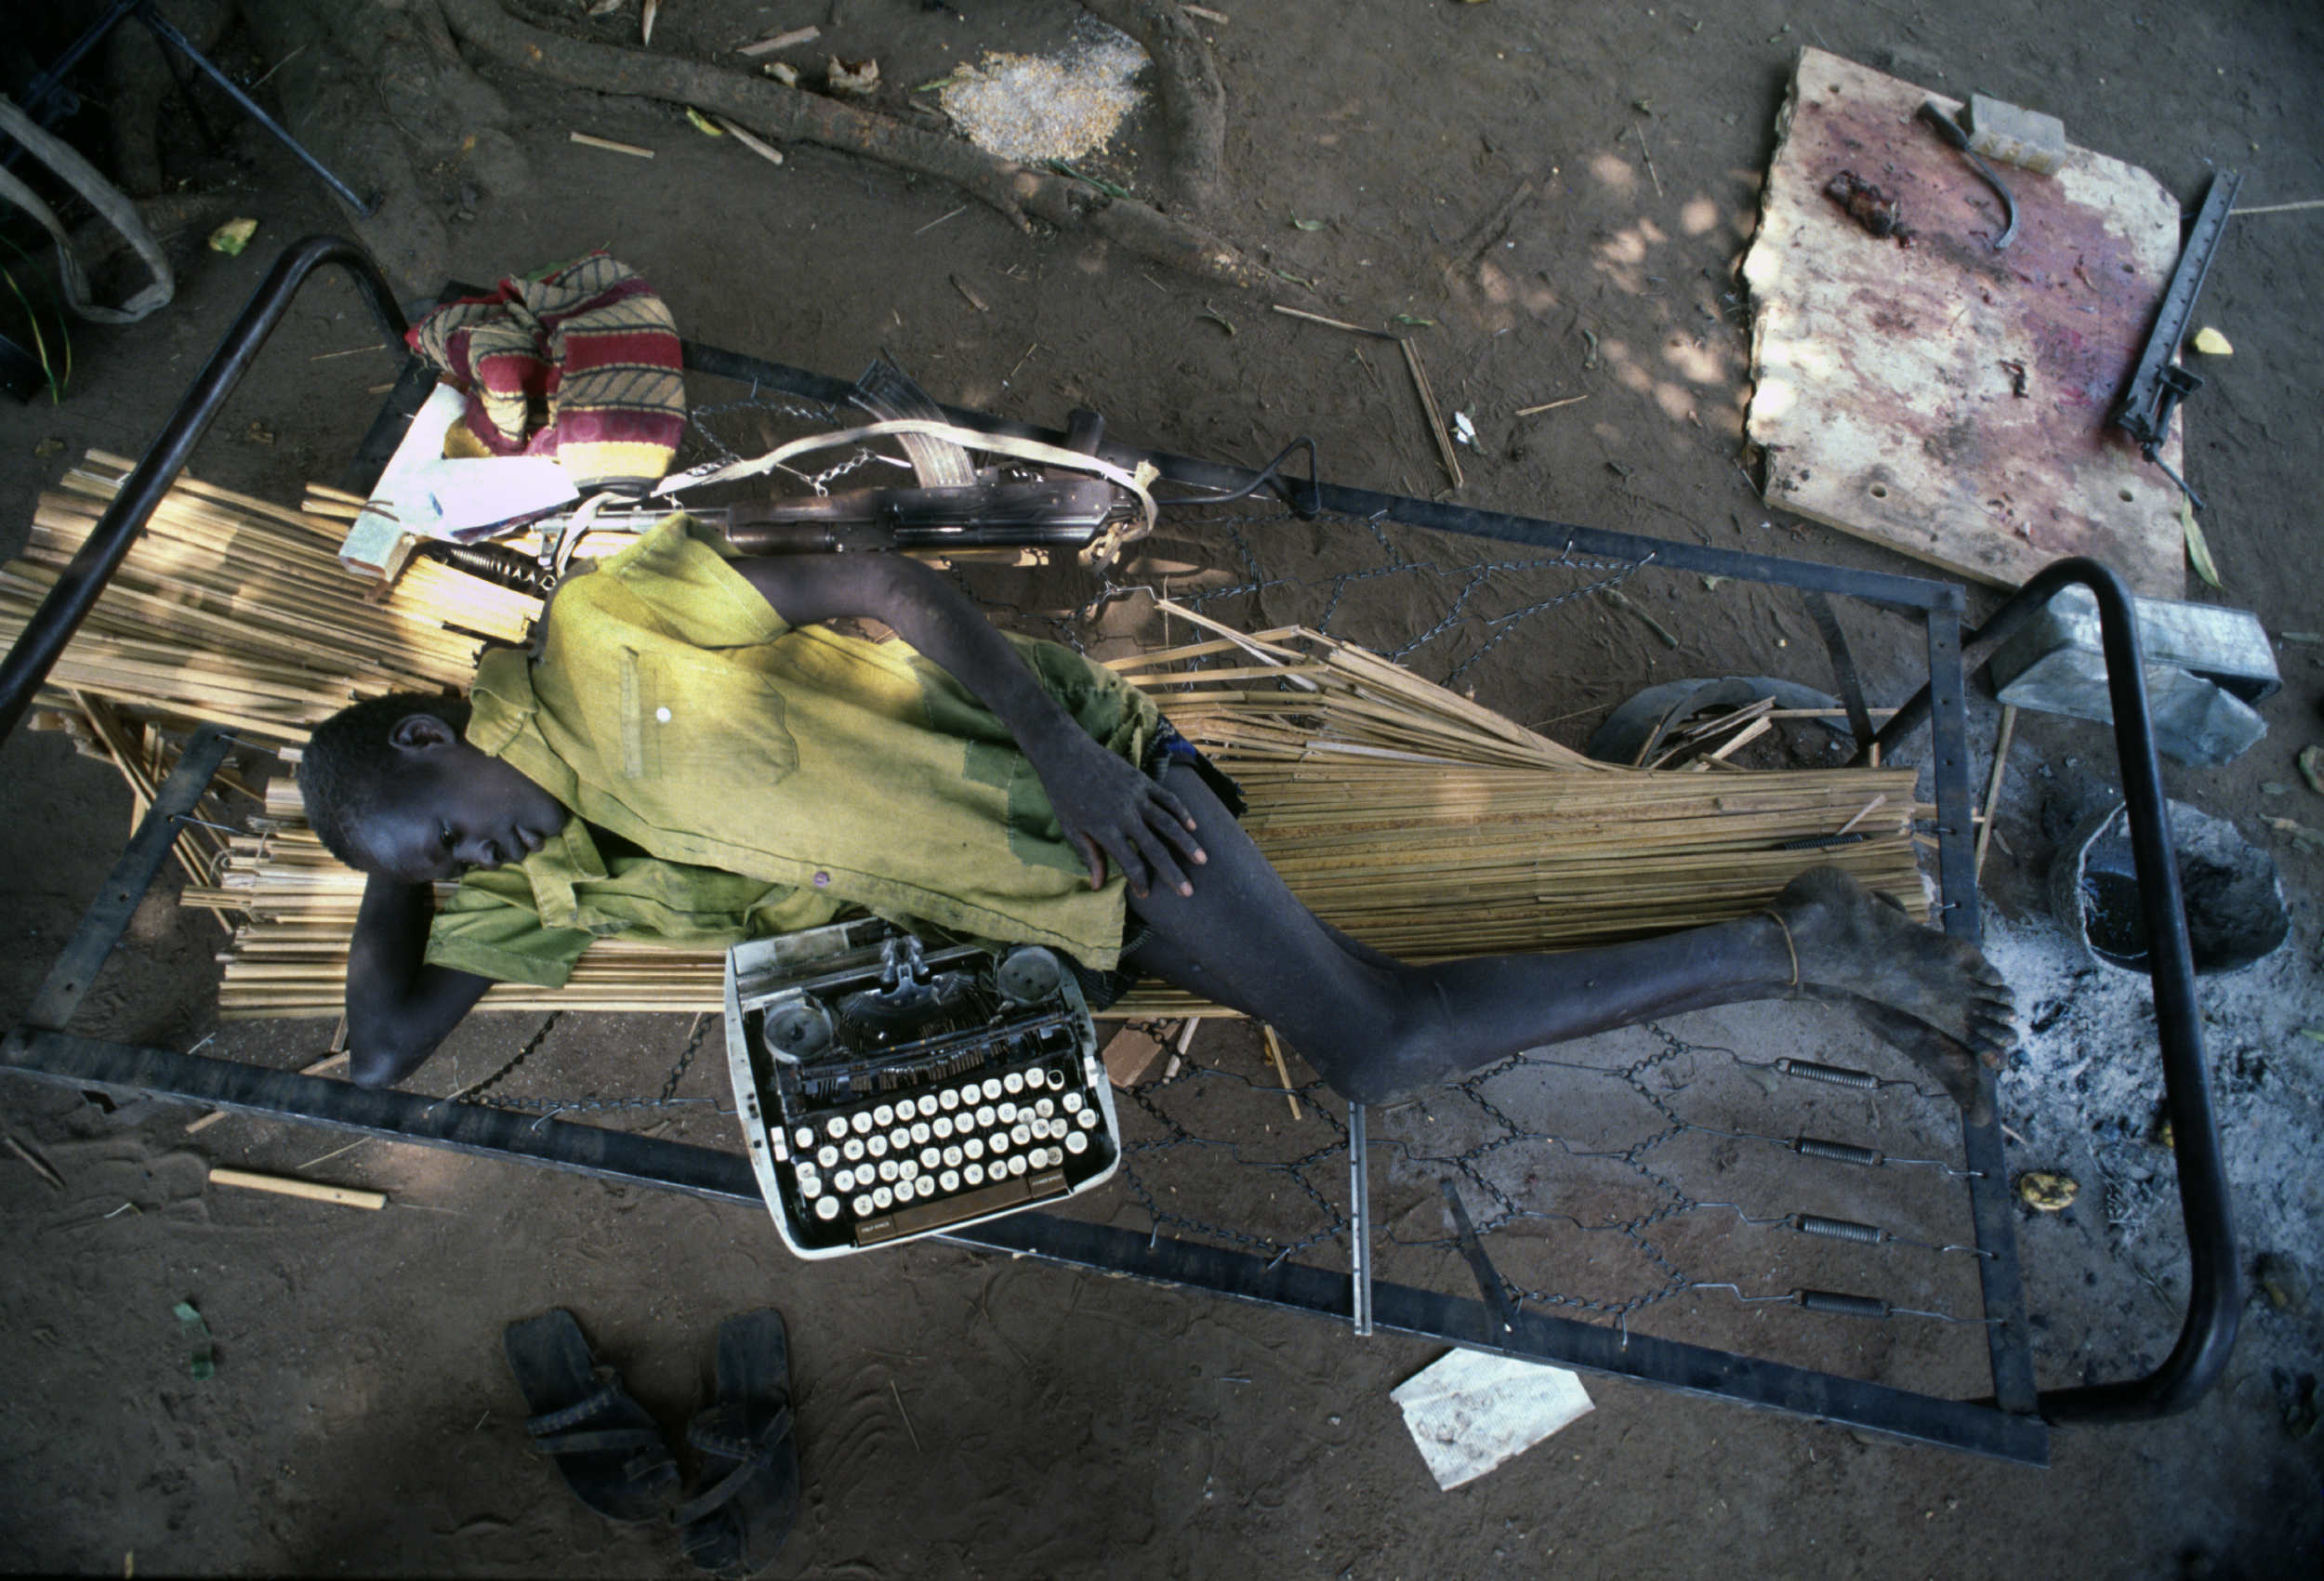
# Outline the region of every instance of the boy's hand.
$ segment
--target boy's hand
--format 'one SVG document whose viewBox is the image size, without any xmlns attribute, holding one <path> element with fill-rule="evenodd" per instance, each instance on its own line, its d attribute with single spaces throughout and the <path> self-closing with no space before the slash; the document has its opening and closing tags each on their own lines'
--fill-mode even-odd
<svg viewBox="0 0 2324 1581">
<path fill-rule="evenodd" d="M 1194 834 L 1195 824 L 1180 798 L 1150 776 L 1085 735 L 1077 734 L 1033 760 L 1063 829 L 1087 862 L 1092 889 L 1104 884 L 1109 858 L 1122 874 L 1131 894 L 1143 899 L 1152 884 L 1158 883 L 1182 896 L 1194 892 L 1182 864 L 1199 865 L 1208 860 Z"/>
</svg>

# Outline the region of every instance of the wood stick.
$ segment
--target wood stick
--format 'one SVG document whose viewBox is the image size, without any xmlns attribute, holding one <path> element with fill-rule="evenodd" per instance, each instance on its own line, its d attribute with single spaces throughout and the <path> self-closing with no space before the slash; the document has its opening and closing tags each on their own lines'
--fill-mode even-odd
<svg viewBox="0 0 2324 1581">
<path fill-rule="evenodd" d="M 1296 1123 L 1302 1119 L 1302 1110 L 1289 1076 L 1278 1037 L 1270 1024 L 1262 1022 L 1261 1028 L 1264 1047 L 1287 1099 L 1292 1120 Z"/>
<path fill-rule="evenodd" d="M 574 143 L 646 159 L 656 157 L 654 150 L 599 137 L 574 129 L 569 132 L 569 140 Z"/>
<path fill-rule="evenodd" d="M 1517 410 L 1515 416 L 1524 417 L 1544 413 L 1586 401 L 1590 397 L 1586 393 Z"/>
<path fill-rule="evenodd" d="M 1886 802 L 1887 798 L 1884 794 L 1876 797 L 1837 831 L 1837 835 L 1844 835 L 1853 831 L 1857 823 Z"/>
<path fill-rule="evenodd" d="M 1396 338 L 1385 332 L 1278 304 L 1271 304 L 1272 310 L 1280 314 L 1378 339 L 1392 339 Z"/>
<path fill-rule="evenodd" d="M 1413 338 L 1408 336 L 1398 340 L 1441 458 L 1456 490 L 1465 486 L 1465 481 L 1424 371 Z"/>
<path fill-rule="evenodd" d="M 354 1188 L 331 1186 L 307 1180 L 214 1166 L 208 1174 L 209 1182 L 370 1210 L 382 1209 L 388 1201 L 386 1193 Z"/>
<path fill-rule="evenodd" d="M 67 1184 L 61 1175 L 37 1154 L 29 1149 L 13 1135 L 6 1137 L 7 1147 L 53 1188 L 64 1190 Z"/>
<path fill-rule="evenodd" d="M 1985 856 L 1992 836 L 1994 812 L 2003 782 L 2007 753 L 2011 744 L 2017 710 L 2014 705 L 2005 705 L 2000 724 L 1998 739 L 1989 772 L 1988 782 L 1983 800 L 1972 876 L 1980 883 Z"/>
<path fill-rule="evenodd" d="M 786 162 L 783 153 L 726 116 L 714 114 L 712 118 L 724 131 L 735 138 L 740 144 L 774 165 L 780 166 Z"/>
</svg>

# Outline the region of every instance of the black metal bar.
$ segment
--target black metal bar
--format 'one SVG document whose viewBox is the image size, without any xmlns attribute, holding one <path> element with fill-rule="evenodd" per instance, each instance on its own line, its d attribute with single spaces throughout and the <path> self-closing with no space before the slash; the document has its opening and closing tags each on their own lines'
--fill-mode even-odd
<svg viewBox="0 0 2324 1581">
<path fill-rule="evenodd" d="M 1911 609 L 1962 609 L 1965 596 L 1955 583 L 1852 570 L 1652 538 L 1326 483 L 1316 491 L 1323 510 L 1357 517 L 1383 516 L 1406 524 L 1584 556 L 1638 561 L 1649 559 L 1666 568 L 1847 595 Z M 686 342 L 682 349 L 686 369 L 831 405 L 845 403 L 853 386 L 786 365 Z M 1097 455 L 1127 468 L 1150 461 L 1165 481 L 1223 494 L 1246 487 L 1259 475 L 1250 470 L 1106 441 Z M 1063 444 L 1065 433 L 946 405 L 946 417 L 967 429 Z"/>
<path fill-rule="evenodd" d="M 232 744 L 231 738 L 217 726 L 205 725 L 196 731 L 182 752 L 178 766 L 160 789 L 98 896 L 85 915 L 25 1013 L 26 1025 L 61 1030 L 68 1022 L 150 887 L 177 838 L 176 820 L 193 810 Z"/>
<path fill-rule="evenodd" d="M 1439 1185 L 1453 1218 L 1459 1246 L 1472 1271 L 1494 1322 L 1488 1328 L 1489 1339 L 1515 1330 L 1515 1315 L 1507 1296 L 1506 1286 L 1485 1249 L 1452 1178 L 1444 1177 Z"/>
<path fill-rule="evenodd" d="M 1977 1403 L 1942 1399 L 1527 1310 L 1517 1311 L 1513 1328 L 1497 1341 L 1479 1340 L 1497 1325 L 1482 1301 L 1380 1283 L 1375 1286 L 1374 1317 L 1378 1330 L 1526 1361 L 1544 1361 L 1613 1378 L 1742 1405 L 1767 1408 L 2027 1466 L 2048 1464 L 2048 1431 L 2040 1417 L 2012 1416 Z M 1353 1297 L 1348 1275 L 1300 1264 L 1273 1265 L 1252 1255 L 1083 1221 L 1026 1213 L 989 1222 L 953 1238 L 964 1244 L 1034 1256 L 1075 1267 L 1203 1289 L 1211 1293 L 1342 1322 Z"/>
<path fill-rule="evenodd" d="M 231 393 L 311 272 L 324 264 L 346 268 L 368 297 L 382 332 L 399 351 L 406 327 L 400 307 L 375 262 L 357 243 L 318 234 L 286 248 L 221 341 L 172 415 L 0 664 L 0 740 L 13 732 L 40 686 Z"/>
<path fill-rule="evenodd" d="M 2039 1408 L 2053 1423 L 2108 1423 L 2151 1419 L 2185 1410 L 2216 1383 L 2232 1350 L 2239 1324 L 2241 1290 L 2228 1190 L 2210 1095 L 2184 902 L 2149 712 L 2135 612 L 2129 591 L 2110 569 L 2093 560 L 2073 559 L 2046 567 L 2026 592 L 2048 582 L 2078 581 L 2096 596 L 2119 765 L 2146 929 L 2175 1170 L 2189 1251 L 2190 1295 L 2179 1338 L 2160 1366 L 2142 1378 L 2042 1392 Z"/>
<path fill-rule="evenodd" d="M 757 1206 L 762 1204 L 755 1177 L 741 1153 L 273 1070 L 227 1061 L 20 1028 L 0 1044 L 0 1059 L 20 1074 L 76 1089 L 112 1088 L 249 1113 L 317 1123 L 369 1136 L 500 1158 Z M 1375 1283 L 1376 1327 L 1431 1341 L 1565 1365 L 1661 1389 L 1788 1412 L 2024 1465 L 2047 1464 L 2047 1428 L 2034 1418 L 1529 1311 L 1518 1311 L 1512 1328 L 1500 1332 L 1482 1301 Z M 1346 1324 L 1354 1293 L 1350 1275 L 1221 1248 L 1027 1212 L 949 1234 L 954 1244 L 1180 1285 Z"/>
<path fill-rule="evenodd" d="M 363 1088 L 352 1084 L 199 1055 L 130 1046 L 20 1026 L 0 1043 L 0 1069 L 70 1088 L 104 1087 L 244 1113 L 323 1125 L 368 1136 L 542 1166 L 606 1179 L 756 1204 L 762 1202 L 746 1157 L 712 1149 L 419 1094 Z"/>
<path fill-rule="evenodd" d="M 2036 1409 L 2037 1391 L 2018 1246 L 1992 1072 L 1978 1071 L 1982 1121 L 1963 1115 L 1963 1149 L 1973 1227 L 1980 1253 L 1979 1273 L 1996 1405 L 2005 1412 L 2026 1416 Z M 1966 730 L 1966 702 L 1958 616 L 1948 612 L 1930 612 L 1926 617 L 1933 725 L 1933 776 L 1936 799 L 1942 923 L 1948 935 L 1975 946 L 1982 942 Z"/>
<path fill-rule="evenodd" d="M 56 60 L 32 79 L 18 100 L 20 108 L 44 128 L 53 126 L 57 121 L 78 111 L 81 102 L 64 82 L 82 59 L 99 43 L 121 19 L 134 9 L 143 0 L 112 0 L 106 12 L 87 28 Z M 12 165 L 22 150 L 13 145 L 0 162 Z"/>
<path fill-rule="evenodd" d="M 362 218 L 367 218 L 379 208 L 384 194 L 375 194 L 367 200 L 359 196 L 257 104 L 256 100 L 162 16 L 149 0 L 137 0 L 135 14 L 160 40 L 180 53 L 326 184 Z"/>
<path fill-rule="evenodd" d="M 1991 1071 L 1978 1071 L 1982 1121 L 1963 1115 L 1963 1152 L 1973 1226 L 1979 1251 L 1979 1274 L 1996 1406 L 2021 1416 L 2036 1410 L 2037 1392 L 2014 1209 L 2008 1192 L 2008 1173 L 1996 1101 L 1997 1085 Z M 1932 773 L 1936 805 L 1942 924 L 1948 935 L 1975 946 L 1982 942 L 1966 723 L 1965 680 L 1958 614 L 1934 610 L 1926 615 L 1932 729 Z"/>
<path fill-rule="evenodd" d="M 1848 719 L 1852 737 L 1859 751 L 1872 739 L 1873 731 L 1859 673 L 1853 659 L 1852 651 L 1829 594 L 1817 589 L 1802 592 L 1802 599 L 1827 648 L 1841 699 Z"/>
</svg>

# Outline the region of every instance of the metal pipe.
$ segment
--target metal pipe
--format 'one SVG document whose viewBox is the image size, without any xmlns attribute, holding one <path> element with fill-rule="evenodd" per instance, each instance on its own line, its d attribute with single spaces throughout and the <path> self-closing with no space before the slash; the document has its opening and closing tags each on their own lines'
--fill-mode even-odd
<svg viewBox="0 0 2324 1581">
<path fill-rule="evenodd" d="M 2076 558 L 2045 568 L 2037 584 L 2055 573 L 2090 588 L 2097 599 L 2116 737 L 2145 922 L 2177 1180 L 2189 1250 L 2190 1296 L 2179 1339 L 2161 1365 L 2144 1378 L 2046 1391 L 2038 1400 L 2042 1416 L 2053 1423 L 2110 1423 L 2151 1419 L 2185 1410 L 2216 1383 L 2233 1349 L 2240 1319 L 2241 1285 L 2224 1163 L 2211 1103 L 2184 902 L 2149 714 L 2134 609 L 2128 590 L 2111 570 L 2095 560 Z"/>
<path fill-rule="evenodd" d="M 346 268 L 367 298 L 381 329 L 399 358 L 408 325 L 387 281 L 368 253 L 354 241 L 317 234 L 295 244 L 282 254 L 73 558 L 0 664 L 0 740 L 13 732 L 50 670 L 267 340 L 311 272 L 325 263 Z"/>
</svg>

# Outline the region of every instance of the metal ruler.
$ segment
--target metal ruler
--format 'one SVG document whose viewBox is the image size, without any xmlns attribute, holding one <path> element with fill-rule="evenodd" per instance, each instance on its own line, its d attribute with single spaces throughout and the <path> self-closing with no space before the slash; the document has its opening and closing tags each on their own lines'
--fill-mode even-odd
<svg viewBox="0 0 2324 1581">
<path fill-rule="evenodd" d="M 2143 456 L 2161 468 L 2199 509 L 2204 503 L 2159 456 L 2176 406 L 2201 387 L 2202 380 L 2174 361 L 2243 179 L 2240 172 L 2222 170 L 2214 175 L 2205 200 L 2184 245 L 2175 272 L 2158 310 L 2157 318 L 2126 395 L 2112 420 L 2139 444 Z"/>
</svg>

